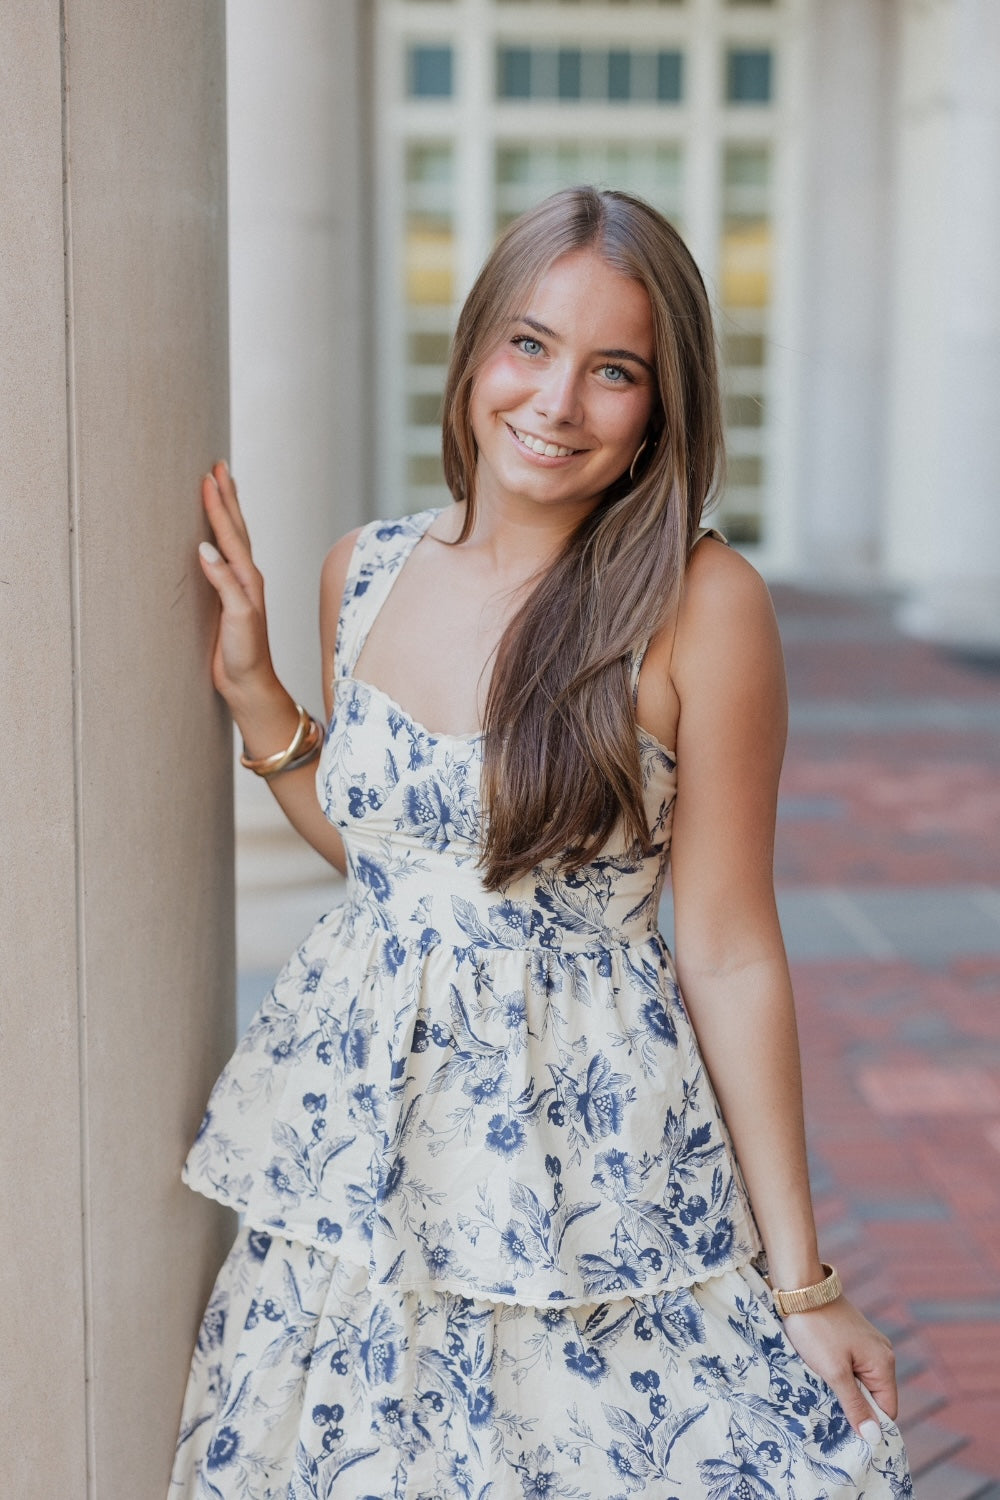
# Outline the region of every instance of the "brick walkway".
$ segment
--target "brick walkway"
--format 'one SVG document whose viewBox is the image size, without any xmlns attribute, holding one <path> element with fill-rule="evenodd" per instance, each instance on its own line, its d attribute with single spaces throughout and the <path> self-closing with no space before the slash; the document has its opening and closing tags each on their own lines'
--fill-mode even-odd
<svg viewBox="0 0 1000 1500">
<path fill-rule="evenodd" d="M 792 694 L 792 728 L 783 786 L 777 857 L 779 899 L 796 982 L 805 1065 L 810 1148 L 826 1257 L 840 1261 L 855 1299 L 896 1338 L 903 1402 L 901 1419 L 910 1445 L 918 1500 L 961 1500 L 1000 1494 L 1000 671 L 958 660 L 895 634 L 887 600 L 776 591 Z"/>
</svg>

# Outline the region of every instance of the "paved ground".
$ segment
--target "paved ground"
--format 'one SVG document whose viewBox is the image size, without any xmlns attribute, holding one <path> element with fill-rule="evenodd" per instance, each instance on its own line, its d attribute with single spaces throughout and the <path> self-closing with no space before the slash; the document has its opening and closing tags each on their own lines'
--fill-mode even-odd
<svg viewBox="0 0 1000 1500">
<path fill-rule="evenodd" d="M 958 1500 L 975 1495 L 1000 1496 L 1000 667 L 964 662 L 895 634 L 888 601 L 778 590 L 777 597 L 794 707 L 776 854 L 779 896 L 796 982 L 805 1065 L 810 1146 L 827 1258 L 841 1257 L 860 1301 L 896 1336 L 918 1500 Z"/>
<path fill-rule="evenodd" d="M 897 634 L 888 598 L 776 590 L 793 705 L 776 852 L 779 901 L 799 999 L 811 1156 L 825 1256 L 838 1262 L 855 1297 L 897 1340 L 903 1396 L 902 1418 L 913 1456 L 918 1500 L 1000 1499 L 1000 664 L 964 662 Z M 242 901 L 240 1010 L 244 1021 L 268 984 L 267 974 L 336 895 L 336 888 L 308 885 L 280 896 L 257 894 Z"/>
</svg>

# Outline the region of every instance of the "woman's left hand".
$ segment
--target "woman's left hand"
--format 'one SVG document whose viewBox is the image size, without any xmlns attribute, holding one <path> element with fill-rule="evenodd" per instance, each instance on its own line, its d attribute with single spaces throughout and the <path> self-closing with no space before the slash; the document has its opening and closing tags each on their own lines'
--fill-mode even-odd
<svg viewBox="0 0 1000 1500">
<path fill-rule="evenodd" d="M 878 1418 L 858 1385 L 859 1381 L 889 1417 L 895 1419 L 898 1409 L 895 1362 L 890 1340 L 875 1327 L 842 1295 L 825 1307 L 787 1315 L 783 1321 L 786 1336 L 807 1365 L 833 1389 L 851 1426 L 867 1440 L 875 1437 L 871 1427 L 862 1430 L 866 1423 L 878 1426 Z"/>
</svg>

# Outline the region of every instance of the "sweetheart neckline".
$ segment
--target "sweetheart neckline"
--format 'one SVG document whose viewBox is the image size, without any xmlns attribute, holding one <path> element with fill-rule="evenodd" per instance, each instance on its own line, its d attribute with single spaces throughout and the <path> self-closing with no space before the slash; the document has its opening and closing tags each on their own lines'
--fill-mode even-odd
<svg viewBox="0 0 1000 1500">
<path fill-rule="evenodd" d="M 389 694 L 375 684 L 349 673 L 334 676 L 333 685 L 335 691 L 338 683 L 350 683 L 361 687 L 382 700 L 398 713 L 412 728 L 432 741 L 446 741 L 475 745 L 484 739 L 484 731 L 457 733 L 432 731 L 417 719 Z M 676 770 L 676 753 L 662 743 L 653 733 L 637 722 L 635 726 L 638 736 L 646 740 L 651 748 L 666 756 Z"/>
</svg>

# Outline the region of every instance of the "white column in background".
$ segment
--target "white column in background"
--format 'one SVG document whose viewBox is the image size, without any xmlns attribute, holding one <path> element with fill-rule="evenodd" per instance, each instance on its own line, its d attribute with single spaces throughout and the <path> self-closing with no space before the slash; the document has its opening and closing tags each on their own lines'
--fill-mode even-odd
<svg viewBox="0 0 1000 1500">
<path fill-rule="evenodd" d="M 856 581 L 873 575 L 879 564 L 885 418 L 885 360 L 888 235 L 891 194 L 888 147 L 891 103 L 891 34 L 889 6 L 865 0 L 813 0 L 809 8 L 808 135 L 801 290 L 797 336 L 801 339 L 802 425 L 799 441 L 800 569 L 808 576 Z"/>
<path fill-rule="evenodd" d="M 317 608 L 320 564 L 332 542 L 367 517 L 371 445 L 379 441 L 377 416 L 372 411 L 366 260 L 370 253 L 368 211 L 373 185 L 367 180 L 363 125 L 366 100 L 365 5 L 358 0 L 230 0 L 228 6 L 232 459 L 259 566 L 265 575 L 273 652 L 277 670 L 293 695 L 320 713 L 321 687 Z M 330 869 L 292 833 L 262 782 L 242 771 L 236 780 L 240 891 L 265 896 L 274 889 L 325 880 Z M 244 964 L 265 967 L 279 957 L 284 935 L 240 955 Z M 241 920 L 241 947 L 259 932 L 259 920 Z"/>
<path fill-rule="evenodd" d="M 916 633 L 969 649 L 996 652 L 1000 647 L 1000 251 L 1000 9 L 993 0 L 904 0 L 902 11 L 902 73 L 898 122 L 897 246 L 892 279 L 894 290 L 887 563 L 891 578 L 908 588 L 901 622 Z"/>
</svg>

